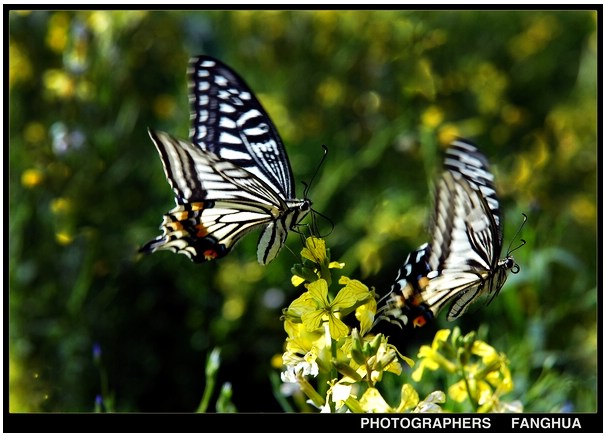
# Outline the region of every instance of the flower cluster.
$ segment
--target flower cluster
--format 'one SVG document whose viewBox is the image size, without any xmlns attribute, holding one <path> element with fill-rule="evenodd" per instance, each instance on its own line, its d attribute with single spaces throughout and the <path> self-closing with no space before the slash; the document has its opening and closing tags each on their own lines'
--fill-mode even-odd
<svg viewBox="0 0 606 436">
<path fill-rule="evenodd" d="M 296 384 L 313 405 L 326 412 L 371 412 L 433 411 L 440 410 L 436 403 L 443 401 L 443 394 L 436 393 L 422 401 L 412 386 L 405 384 L 402 388 L 400 404 L 392 408 L 384 399 L 377 387 L 386 372 L 401 375 L 402 367 L 398 357 L 412 367 L 413 361 L 399 354 L 395 347 L 389 344 L 385 336 L 367 334 L 373 322 L 377 307 L 374 292 L 360 281 L 341 276 L 337 283 L 342 286 L 333 298 L 328 291 L 332 282 L 331 269 L 342 269 L 343 263 L 331 262 L 324 240 L 310 237 L 301 253 L 304 262 L 293 267 L 293 285 L 304 284 L 306 290 L 283 311 L 284 328 L 288 335 L 282 361 L 285 368 L 282 374 L 282 382 Z M 357 320 L 357 327 L 350 327 L 344 320 L 352 313 Z M 312 384 L 308 376 L 316 380 L 316 388 Z"/>
<path fill-rule="evenodd" d="M 323 412 L 385 413 L 420 412 L 442 412 L 447 405 L 471 405 L 467 411 L 486 412 L 516 412 L 522 409 L 520 404 L 502 402 L 499 397 L 512 390 L 513 385 L 505 356 L 483 341 L 476 339 L 475 332 L 462 336 L 458 328 L 438 331 L 431 346 L 420 346 L 418 363 L 400 354 L 384 335 L 370 332 L 377 308 L 374 292 L 360 281 L 341 276 L 336 282 L 340 288 L 333 290 L 332 270 L 343 269 L 344 264 L 330 260 L 330 252 L 321 238 L 309 237 L 301 253 L 303 263 L 293 266 L 292 283 L 296 286 L 303 285 L 306 290 L 283 311 L 284 328 L 288 335 L 282 357 L 282 391 L 291 393 L 295 391 L 302 392 L 311 404 Z M 422 400 L 414 386 L 406 381 L 407 375 L 403 370 L 403 363 L 414 369 L 409 378 L 424 387 L 435 381 L 430 375 L 444 376 L 452 381 L 447 394 L 439 390 L 423 389 L 430 393 Z M 382 384 L 385 374 L 391 374 L 391 383 L 389 388 Z M 394 389 L 393 379 L 399 392 L 388 392 Z"/>
<path fill-rule="evenodd" d="M 462 336 L 459 328 L 455 327 L 452 331 L 447 329 L 439 330 L 436 334 L 431 346 L 421 346 L 418 356 L 420 360 L 417 367 L 411 376 L 414 381 L 420 381 L 423 377 L 424 371 L 442 371 L 447 374 L 452 374 L 457 381 L 448 388 L 448 397 L 458 403 L 470 402 L 473 411 L 480 412 L 522 412 L 522 405 L 516 401 L 511 403 L 501 402 L 500 397 L 513 389 L 513 384 L 506 356 L 502 353 L 497 352 L 494 348 L 485 342 L 477 339 L 474 331 Z"/>
</svg>

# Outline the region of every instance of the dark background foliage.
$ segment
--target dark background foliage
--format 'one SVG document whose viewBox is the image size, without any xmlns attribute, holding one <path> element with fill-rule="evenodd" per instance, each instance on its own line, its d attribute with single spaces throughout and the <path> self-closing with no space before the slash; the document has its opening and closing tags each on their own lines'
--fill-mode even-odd
<svg viewBox="0 0 606 436">
<path fill-rule="evenodd" d="M 9 158 L 8 299 L 10 411 L 93 411 L 98 394 L 111 411 L 195 411 L 205 386 L 204 363 L 213 346 L 221 349 L 220 383 L 230 381 L 238 411 L 280 411 L 269 382 L 285 340 L 280 313 L 300 292 L 290 284 L 290 270 L 301 248 L 300 238 L 293 234 L 276 261 L 264 268 L 256 263 L 256 235 L 247 236 L 225 259 L 201 265 L 167 251 L 141 258 L 136 249 L 157 235 L 161 217 L 174 203 L 158 157 L 146 131 L 149 126 L 186 138 L 189 127 L 186 72 L 188 57 L 205 53 L 225 61 L 243 76 L 267 109 L 284 141 L 300 194 L 315 174 L 324 143 L 330 151 L 309 192 L 315 209 L 328 216 L 336 226 L 326 239 L 334 259 L 347 263 L 343 273 L 386 293 L 407 253 L 428 239 L 426 225 L 431 205 L 431 188 L 441 161 L 441 151 L 453 134 L 473 139 L 492 163 L 505 216 L 505 249 L 522 223 L 522 211 L 529 216 L 521 235 L 528 243 L 514 253 L 522 271 L 510 276 L 501 294 L 487 307 L 475 307 L 458 322 L 464 332 L 474 330 L 509 357 L 516 387 L 510 398 L 521 400 L 526 411 L 596 411 L 597 360 L 597 12 L 587 11 L 9 11 Z M 414 359 L 419 345 L 429 341 L 437 328 L 453 326 L 440 316 L 435 325 L 414 332 L 402 351 Z"/>
</svg>

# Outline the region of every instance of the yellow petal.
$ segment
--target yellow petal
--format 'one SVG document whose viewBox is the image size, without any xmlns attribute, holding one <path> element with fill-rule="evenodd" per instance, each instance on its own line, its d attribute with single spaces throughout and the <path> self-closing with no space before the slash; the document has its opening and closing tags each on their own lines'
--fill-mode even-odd
<svg viewBox="0 0 606 436">
<path fill-rule="evenodd" d="M 300 285 L 305 282 L 305 278 L 304 280 L 302 277 L 295 275 L 294 274 L 291 278 L 291 283 L 292 283 L 294 287 L 298 287 Z"/>
<path fill-rule="evenodd" d="M 384 400 L 379 391 L 375 388 L 368 388 L 364 393 L 361 398 L 359 402 L 362 407 L 368 412 L 379 413 L 384 413 L 392 411 L 389 404 Z"/>
<path fill-rule="evenodd" d="M 291 302 L 285 314 L 288 317 L 292 317 L 299 318 L 304 314 L 313 310 L 317 310 L 316 304 L 309 292 L 306 292 Z"/>
<path fill-rule="evenodd" d="M 451 332 L 449 329 L 442 329 L 437 331 L 434 337 L 434 339 L 432 343 L 432 349 L 436 350 L 440 347 L 442 342 L 446 342 Z"/>
<path fill-rule="evenodd" d="M 496 350 L 491 346 L 484 342 L 479 340 L 475 340 L 472 346 L 471 352 L 476 355 L 481 356 L 484 363 L 498 358 L 498 354 Z"/>
<path fill-rule="evenodd" d="M 326 253 L 325 240 L 313 237 L 309 237 L 306 241 L 306 247 L 301 250 L 301 256 L 315 263 L 321 265 L 325 263 L 326 257 Z"/>
<path fill-rule="evenodd" d="M 419 400 L 418 394 L 414 388 L 409 384 L 403 384 L 401 391 L 401 400 L 399 405 L 396 411 L 401 412 L 414 408 L 418 404 Z"/>
<path fill-rule="evenodd" d="M 316 307 L 320 307 L 324 308 L 329 307 L 328 297 L 328 286 L 326 280 L 320 279 L 316 281 L 307 285 L 307 288 L 310 295 L 316 302 Z"/>
<path fill-rule="evenodd" d="M 461 403 L 467 400 L 467 390 L 465 384 L 463 380 L 462 380 L 450 386 L 448 390 L 448 394 L 451 399 L 457 402 Z"/>
<path fill-rule="evenodd" d="M 329 326 L 330 334 L 333 339 L 339 339 L 344 336 L 346 336 L 349 332 L 349 327 L 342 321 L 332 314 L 329 318 Z"/>
<path fill-rule="evenodd" d="M 356 319 L 360 322 L 360 331 L 361 335 L 363 335 L 370 330 L 373 324 L 377 308 L 376 300 L 372 299 L 369 302 L 360 306 L 356 309 L 355 314 Z"/>
<path fill-rule="evenodd" d="M 324 309 L 319 309 L 306 313 L 302 317 L 303 324 L 308 331 L 312 331 L 318 329 L 321 325 L 323 321 L 324 316 L 326 313 Z"/>
</svg>

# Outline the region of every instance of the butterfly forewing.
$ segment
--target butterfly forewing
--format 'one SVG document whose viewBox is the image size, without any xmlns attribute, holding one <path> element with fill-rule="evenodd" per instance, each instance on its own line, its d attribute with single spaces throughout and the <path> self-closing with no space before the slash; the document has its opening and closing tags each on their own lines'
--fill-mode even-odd
<svg viewBox="0 0 606 436">
<path fill-rule="evenodd" d="M 453 142 L 447 151 L 444 163 L 445 170 L 438 184 L 433 222 L 431 252 L 429 264 L 435 275 L 429 282 L 424 294 L 429 304 L 441 308 L 448 302 L 452 303 L 447 318 L 452 320 L 463 314 L 471 303 L 488 294 L 497 293 L 503 284 L 506 271 L 505 264 L 499 258 L 502 247 L 503 236 L 500 209 L 492 174 L 487 160 L 472 143 L 462 140 L 458 140 Z"/>
<path fill-rule="evenodd" d="M 192 142 L 202 148 L 213 152 L 223 159 L 254 174 L 272 186 L 275 191 L 280 193 L 285 200 L 294 197 L 294 183 L 289 161 L 277 131 L 263 107 L 245 82 L 235 71 L 214 59 L 204 56 L 190 59 L 189 77 L 190 81 L 190 95 L 192 126 L 190 137 Z"/>
</svg>

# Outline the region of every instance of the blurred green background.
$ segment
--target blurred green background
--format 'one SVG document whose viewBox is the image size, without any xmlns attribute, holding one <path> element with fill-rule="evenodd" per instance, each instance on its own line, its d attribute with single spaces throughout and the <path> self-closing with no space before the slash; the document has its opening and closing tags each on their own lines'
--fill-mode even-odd
<svg viewBox="0 0 606 436">
<path fill-rule="evenodd" d="M 265 106 L 283 138 L 297 182 L 298 196 L 313 176 L 326 144 L 330 153 L 309 191 L 315 209 L 330 217 L 336 227 L 326 239 L 334 259 L 347 263 L 343 273 L 386 293 L 408 252 L 427 240 L 432 185 L 442 160 L 441 151 L 453 134 L 474 140 L 492 163 L 505 216 L 505 250 L 522 222 L 522 211 L 529 216 L 521 235 L 528 243 L 514 253 L 522 271 L 510 276 L 500 295 L 487 307 L 475 307 L 458 322 L 464 332 L 476 329 L 491 344 L 508 355 L 516 387 L 510 398 L 521 400 L 525 411 L 596 411 L 597 374 L 597 11 L 582 11 L 10 11 L 9 16 L 9 307 L 10 411 L 91 411 L 188 412 L 196 410 L 205 385 L 204 362 L 213 346 L 222 349 L 218 383 L 230 382 L 238 411 L 281 411 L 272 393 L 269 374 L 277 372 L 285 338 L 280 313 L 300 292 L 290 284 L 291 268 L 301 248 L 300 238 L 293 233 L 277 259 L 265 268 L 256 263 L 257 234 L 247 236 L 226 259 L 199 265 L 167 251 L 140 258 L 137 248 L 157 235 L 162 215 L 175 205 L 157 153 L 146 131 L 149 126 L 187 139 L 189 124 L 186 72 L 188 57 L 205 53 L 223 60 L 242 75 Z M 415 359 L 419 344 L 429 341 L 437 328 L 451 327 L 442 314 L 434 325 L 414 332 L 404 353 Z M 331 228 L 320 220 L 326 234 Z"/>
</svg>

